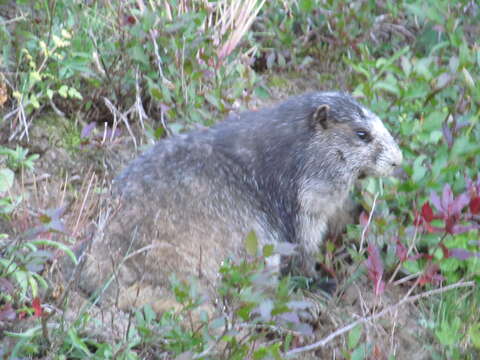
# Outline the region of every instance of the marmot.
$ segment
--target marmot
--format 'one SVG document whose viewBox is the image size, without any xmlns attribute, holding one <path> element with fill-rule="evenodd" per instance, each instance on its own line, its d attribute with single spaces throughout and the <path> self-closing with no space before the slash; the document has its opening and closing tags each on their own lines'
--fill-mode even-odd
<svg viewBox="0 0 480 360">
<path fill-rule="evenodd" d="M 208 129 L 178 135 L 162 140 L 132 162 L 114 181 L 114 196 L 121 205 L 103 233 L 94 238 L 79 285 L 88 292 L 96 291 L 114 272 L 116 278 L 111 287 L 115 290 L 134 289 L 140 303 L 154 303 L 169 292 L 169 276 L 174 273 L 181 278 L 199 275 L 211 283 L 215 282 L 219 266 L 224 259 L 243 252 L 245 236 L 252 230 L 256 232 L 260 245 L 287 242 L 298 244 L 297 264 L 307 276 L 315 274 L 315 257 L 326 233 L 328 224 L 345 207 L 352 184 L 361 176 L 388 176 L 402 161 L 402 154 L 394 139 L 378 117 L 347 94 L 338 92 L 313 92 L 291 98 L 273 107 L 232 116 Z"/>
</svg>

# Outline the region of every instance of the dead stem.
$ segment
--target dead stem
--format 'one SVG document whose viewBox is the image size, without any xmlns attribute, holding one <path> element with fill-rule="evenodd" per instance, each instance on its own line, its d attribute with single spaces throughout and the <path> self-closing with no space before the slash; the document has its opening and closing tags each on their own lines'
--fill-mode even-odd
<svg viewBox="0 0 480 360">
<path fill-rule="evenodd" d="M 475 281 L 469 281 L 467 282 L 460 282 L 437 289 L 430 290 L 413 296 L 403 298 L 397 303 L 387 307 L 381 311 L 368 317 L 363 317 L 337 330 L 320 340 L 309 345 L 296 348 L 285 353 L 284 356 L 291 356 L 300 353 L 317 349 L 323 347 L 335 338 L 346 333 L 358 325 L 363 323 L 367 323 L 375 320 L 385 315 L 390 312 L 397 310 L 397 308 L 405 304 L 415 302 L 423 298 L 439 294 L 456 288 L 465 287 L 471 287 L 475 286 Z"/>
</svg>

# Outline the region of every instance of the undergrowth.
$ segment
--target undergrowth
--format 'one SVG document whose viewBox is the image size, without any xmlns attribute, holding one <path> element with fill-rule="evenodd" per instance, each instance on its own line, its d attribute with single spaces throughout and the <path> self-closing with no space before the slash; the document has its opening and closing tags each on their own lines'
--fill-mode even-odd
<svg viewBox="0 0 480 360">
<path fill-rule="evenodd" d="M 430 349 L 429 358 L 476 359 L 480 348 L 480 318 L 478 311 L 480 200 L 480 133 L 479 118 L 480 90 L 479 6 L 473 1 L 385 1 L 307 0 L 274 2 L 252 1 L 100 1 L 46 0 L 42 1 L 0 1 L 0 135 L 5 143 L 0 148 L 0 355 L 4 358 L 30 358 L 50 356 L 57 358 L 186 358 L 263 359 L 298 355 L 333 344 L 331 353 L 345 359 L 400 358 L 377 337 L 372 322 L 390 306 L 399 312 L 406 303 L 415 303 L 422 315 L 416 323 L 429 337 L 418 341 Z M 405 159 L 402 171 L 393 179 L 363 180 L 360 201 L 364 209 L 358 224 L 350 227 L 343 243 L 333 239 L 327 241 L 320 263 L 341 283 L 332 303 L 339 303 L 350 283 L 366 278 L 373 300 L 365 305 L 371 311 L 356 320 L 337 317 L 326 335 L 315 344 L 312 336 L 312 306 L 287 278 L 275 282 L 264 271 L 264 256 L 270 256 L 272 249 L 256 249 L 255 240 L 246 240 L 252 260 L 227 264 L 219 270 L 223 277 L 219 290 L 225 312 L 213 319 L 201 312 L 202 299 L 195 284 L 172 281 L 172 289 L 183 308 L 158 316 L 145 307 L 127 317 L 128 328 L 121 336 L 105 339 L 88 334 L 97 319 L 86 310 L 67 320 L 68 296 L 77 296 L 69 288 L 64 294 L 48 273 L 62 255 L 77 260 L 72 248 L 86 238 L 99 207 L 94 197 L 106 189 L 93 173 L 84 174 L 79 188 L 72 190 L 71 203 L 65 199 L 65 190 L 75 188 L 66 180 L 53 185 L 57 192 L 44 191 L 35 181 L 38 155 L 29 151 L 29 138 L 39 116 L 53 112 L 68 120 L 81 136 L 71 145 L 81 157 L 86 148 L 101 151 L 122 141 L 122 131 L 135 145 L 200 126 L 208 126 L 232 111 L 257 105 L 271 96 L 269 79 L 286 78 L 291 71 L 307 78 L 325 79 L 352 93 L 380 115 L 400 143 Z M 402 300 L 391 305 L 387 296 L 390 290 L 403 290 Z M 200 326 L 184 325 L 193 313 L 200 313 Z M 325 63 L 336 64 L 330 73 L 321 73 Z M 256 286 L 259 279 L 272 287 Z"/>
</svg>

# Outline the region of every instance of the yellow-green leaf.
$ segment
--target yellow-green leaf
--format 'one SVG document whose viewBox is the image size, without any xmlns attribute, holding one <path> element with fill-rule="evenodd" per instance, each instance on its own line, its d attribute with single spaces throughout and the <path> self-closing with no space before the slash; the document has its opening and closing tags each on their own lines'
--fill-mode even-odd
<svg viewBox="0 0 480 360">
<path fill-rule="evenodd" d="M 257 237 L 254 231 L 251 231 L 247 236 L 245 240 L 245 245 L 247 253 L 252 256 L 256 256 L 258 247 L 258 242 Z"/>
</svg>

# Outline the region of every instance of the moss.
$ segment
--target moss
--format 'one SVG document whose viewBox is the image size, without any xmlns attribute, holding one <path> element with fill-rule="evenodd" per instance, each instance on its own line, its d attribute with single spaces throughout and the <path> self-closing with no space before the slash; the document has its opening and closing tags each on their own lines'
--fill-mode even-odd
<svg viewBox="0 0 480 360">
<path fill-rule="evenodd" d="M 46 114 L 36 120 L 34 124 L 34 136 L 45 139 L 47 140 L 49 148 L 54 147 L 66 149 L 69 153 L 74 153 L 78 152 L 81 139 L 81 133 L 76 124 L 70 119 L 53 114 Z"/>
</svg>

